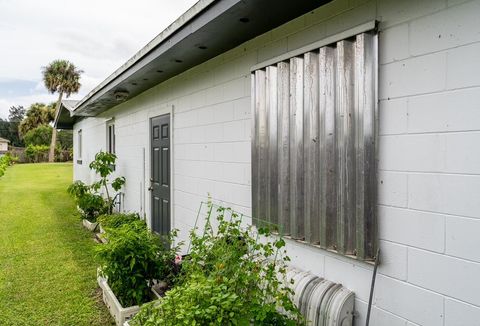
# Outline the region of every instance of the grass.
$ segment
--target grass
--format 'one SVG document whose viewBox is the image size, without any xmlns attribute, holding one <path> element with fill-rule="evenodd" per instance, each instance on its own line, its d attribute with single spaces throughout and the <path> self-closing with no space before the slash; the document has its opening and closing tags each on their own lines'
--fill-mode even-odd
<svg viewBox="0 0 480 326">
<path fill-rule="evenodd" d="M 98 265 L 94 251 L 95 244 L 90 233 L 83 229 L 74 205 L 66 192 L 66 188 L 72 182 L 72 164 L 30 164 L 18 165 L 8 168 L 5 175 L 0 180 L 0 325 L 111 325 L 112 322 L 106 309 L 101 302 L 101 297 L 97 289 L 96 278 L 96 269 Z"/>
</svg>

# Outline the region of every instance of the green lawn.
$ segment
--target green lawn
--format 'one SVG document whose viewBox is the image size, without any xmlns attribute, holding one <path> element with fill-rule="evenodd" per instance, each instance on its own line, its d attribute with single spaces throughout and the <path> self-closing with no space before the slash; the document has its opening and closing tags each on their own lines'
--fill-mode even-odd
<svg viewBox="0 0 480 326">
<path fill-rule="evenodd" d="M 97 263 L 94 252 L 95 244 L 90 233 L 84 230 L 72 201 L 65 190 L 72 180 L 72 164 L 24 164 L 8 168 L 4 177 L 0 178 L 0 325 L 111 325 L 111 320 L 101 301 L 101 294 L 97 291 L 96 276 Z"/>
</svg>

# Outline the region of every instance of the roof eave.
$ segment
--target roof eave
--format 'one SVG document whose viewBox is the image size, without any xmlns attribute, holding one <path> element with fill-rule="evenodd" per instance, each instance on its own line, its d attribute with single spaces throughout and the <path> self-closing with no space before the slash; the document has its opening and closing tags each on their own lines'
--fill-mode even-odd
<svg viewBox="0 0 480 326">
<path fill-rule="evenodd" d="M 74 107 L 78 104 L 78 101 L 68 100 L 63 100 L 60 106 L 60 108 L 56 113 L 54 121 L 54 128 L 62 130 L 72 130 L 74 125 L 78 118 L 73 115 L 73 111 Z"/>
<path fill-rule="evenodd" d="M 79 102 L 73 112 L 73 116 L 95 116 L 113 107 L 134 97 L 166 80 L 210 59 L 276 27 L 323 5 L 331 0 L 314 1 L 310 0 L 298 0 L 294 2 L 290 0 L 201 0 L 167 28 Z M 269 15 L 264 14 L 269 11 Z"/>
</svg>

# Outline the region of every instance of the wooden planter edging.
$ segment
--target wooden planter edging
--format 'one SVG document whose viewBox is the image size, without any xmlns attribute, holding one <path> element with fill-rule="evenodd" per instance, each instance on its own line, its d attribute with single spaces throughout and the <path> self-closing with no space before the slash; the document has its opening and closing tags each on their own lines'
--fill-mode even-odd
<svg viewBox="0 0 480 326">
<path fill-rule="evenodd" d="M 102 243 L 104 244 L 108 242 L 105 236 L 105 232 L 101 224 L 98 224 L 98 231 L 99 232 L 95 233 L 95 239 L 98 243 Z"/>
<path fill-rule="evenodd" d="M 135 314 L 139 312 L 140 308 L 138 305 L 124 308 L 120 303 L 111 289 L 108 284 L 106 279 L 98 275 L 97 280 L 99 285 L 102 290 L 102 297 L 104 302 L 109 310 L 110 313 L 115 320 L 117 326 L 125 325 L 125 322 L 132 318 Z"/>
<path fill-rule="evenodd" d="M 83 226 L 90 231 L 92 231 L 92 232 L 97 228 L 98 224 L 97 222 L 91 222 L 86 219 L 83 219 L 82 222 Z"/>
<path fill-rule="evenodd" d="M 159 294 L 152 288 L 152 293 L 153 295 L 157 300 L 162 298 L 163 297 Z M 130 326 L 129 322 L 130 321 L 126 320 L 123 325 L 124 326 Z"/>
</svg>

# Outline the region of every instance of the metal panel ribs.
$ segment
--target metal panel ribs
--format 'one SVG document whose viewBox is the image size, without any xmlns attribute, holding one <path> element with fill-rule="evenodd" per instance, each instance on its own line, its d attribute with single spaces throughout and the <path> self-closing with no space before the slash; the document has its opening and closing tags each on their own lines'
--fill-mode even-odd
<svg viewBox="0 0 480 326">
<path fill-rule="evenodd" d="M 376 78 L 377 60 L 376 35 L 368 32 L 320 48 L 252 72 L 252 97 L 253 115 L 252 158 L 253 214 L 255 218 L 279 225 L 282 233 L 295 239 L 303 241 L 362 260 L 374 260 L 377 232 L 375 207 L 376 201 L 376 143 L 377 107 Z"/>
</svg>

